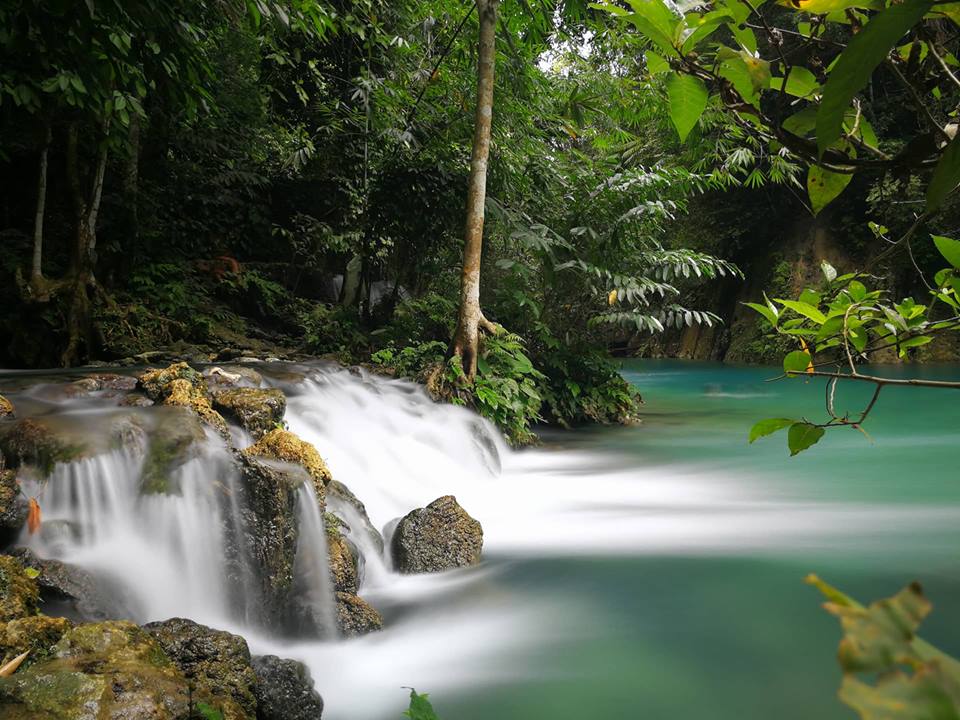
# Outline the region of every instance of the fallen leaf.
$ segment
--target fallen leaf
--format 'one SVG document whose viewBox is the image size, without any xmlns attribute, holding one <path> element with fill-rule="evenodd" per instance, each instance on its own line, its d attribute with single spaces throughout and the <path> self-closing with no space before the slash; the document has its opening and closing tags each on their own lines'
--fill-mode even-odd
<svg viewBox="0 0 960 720">
<path fill-rule="evenodd" d="M 30 651 L 28 650 L 10 661 L 1 667 L 0 668 L 0 677 L 10 677 L 19 667 L 29 654 Z"/>
<path fill-rule="evenodd" d="M 35 533 L 40 528 L 41 522 L 41 508 L 36 498 L 30 498 L 27 520 L 27 524 L 28 530 L 31 535 Z"/>
</svg>

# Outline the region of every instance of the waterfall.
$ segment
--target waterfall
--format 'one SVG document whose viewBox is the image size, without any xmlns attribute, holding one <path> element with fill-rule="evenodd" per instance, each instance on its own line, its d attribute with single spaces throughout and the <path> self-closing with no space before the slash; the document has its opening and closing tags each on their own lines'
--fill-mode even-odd
<svg viewBox="0 0 960 720">
<path fill-rule="evenodd" d="M 305 604 L 322 636 L 328 639 L 334 639 L 338 637 L 333 586 L 328 560 L 328 546 L 324 521 L 319 509 L 319 504 L 311 483 L 305 481 L 297 491 L 297 510 L 299 522 L 299 534 L 294 567 L 296 580 L 295 592 L 298 602 Z"/>
</svg>

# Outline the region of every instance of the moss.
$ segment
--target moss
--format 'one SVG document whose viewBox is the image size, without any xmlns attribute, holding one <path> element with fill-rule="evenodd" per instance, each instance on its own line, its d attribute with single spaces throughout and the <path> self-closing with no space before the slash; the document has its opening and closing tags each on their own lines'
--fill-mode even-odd
<svg viewBox="0 0 960 720">
<path fill-rule="evenodd" d="M 10 621 L 0 626 L 0 665 L 29 650 L 30 654 L 21 667 L 23 669 L 42 661 L 50 655 L 53 647 L 73 625 L 67 618 L 36 615 Z"/>
<path fill-rule="evenodd" d="M 327 522 L 328 542 L 328 557 L 331 574 L 336 591 L 351 594 L 356 594 L 359 588 L 358 561 L 350 545 L 340 532 L 338 526 L 334 526 L 331 533 L 331 525 Z"/>
<path fill-rule="evenodd" d="M 195 456 L 198 447 L 205 439 L 205 434 L 196 416 L 186 409 L 180 408 L 170 408 L 164 410 L 159 422 L 150 437 L 141 477 L 141 491 L 150 494 L 177 492 L 179 488 L 173 486 L 172 481 L 175 471 L 186 462 Z"/>
<path fill-rule="evenodd" d="M 4 425 L 0 430 L 0 449 L 10 466 L 15 467 L 24 464 L 35 466 L 45 476 L 49 475 L 57 463 L 71 461 L 83 456 L 89 450 L 83 443 L 63 432 L 51 421 L 30 418 Z"/>
<path fill-rule="evenodd" d="M 35 580 L 29 577 L 23 565 L 13 557 L 0 554 L 0 622 L 6 622 L 37 614 L 39 599 L 39 589 Z"/>
<path fill-rule="evenodd" d="M 241 387 L 217 391 L 213 395 L 213 403 L 217 409 L 234 418 L 257 439 L 267 433 L 282 421 L 286 407 L 286 399 L 281 390 L 274 388 L 264 389 Z"/>
<path fill-rule="evenodd" d="M 292 432 L 281 428 L 275 428 L 265 435 L 253 446 L 246 448 L 243 452 L 250 456 L 256 456 L 299 464 L 307 471 L 313 481 L 318 498 L 322 501 L 325 496 L 325 488 L 332 478 L 329 470 L 320 454 L 313 445 L 303 440 Z"/>
<path fill-rule="evenodd" d="M 138 386 L 153 400 L 160 400 L 168 394 L 167 386 L 175 380 L 185 380 L 191 385 L 202 392 L 206 389 L 205 381 L 201 373 L 195 370 L 185 362 L 180 362 L 158 370 L 150 370 L 140 375 L 138 379 Z"/>
<path fill-rule="evenodd" d="M 6 398 L 0 394 L 0 418 L 14 417 L 14 407 L 12 403 Z"/>
<path fill-rule="evenodd" d="M 229 432 L 225 421 L 221 415 L 213 409 L 205 394 L 188 380 L 184 378 L 178 378 L 171 381 L 166 387 L 163 404 L 172 406 L 187 407 L 193 410 L 207 424 L 214 428 L 223 436 L 228 436 Z"/>
</svg>

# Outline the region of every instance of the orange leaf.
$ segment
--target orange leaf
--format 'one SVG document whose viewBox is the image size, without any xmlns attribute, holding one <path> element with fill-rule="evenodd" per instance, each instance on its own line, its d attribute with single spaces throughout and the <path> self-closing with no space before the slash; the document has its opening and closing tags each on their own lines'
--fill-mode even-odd
<svg viewBox="0 0 960 720">
<path fill-rule="evenodd" d="M 805 341 L 802 337 L 798 338 L 802 347 L 802 350 L 809 353 L 811 356 L 811 361 L 809 362 L 805 372 L 808 374 L 812 374 L 816 371 L 812 362 L 812 357 L 813 353 L 810 353 L 809 348 Z"/>
<path fill-rule="evenodd" d="M 41 523 L 41 508 L 36 498 L 30 498 L 28 505 L 27 527 L 30 534 L 34 534 L 40 527 Z"/>
</svg>

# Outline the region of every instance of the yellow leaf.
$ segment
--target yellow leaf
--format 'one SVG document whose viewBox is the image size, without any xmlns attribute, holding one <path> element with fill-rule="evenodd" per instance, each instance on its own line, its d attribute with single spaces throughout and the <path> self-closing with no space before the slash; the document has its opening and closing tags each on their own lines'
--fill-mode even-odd
<svg viewBox="0 0 960 720">
<path fill-rule="evenodd" d="M 41 522 L 41 508 L 36 498 L 29 498 L 27 524 L 29 534 L 33 534 L 40 528 Z"/>
<path fill-rule="evenodd" d="M 607 302 L 608 300 L 608 305 L 614 305 L 617 300 L 617 290 L 613 288 L 608 295 Z"/>
<path fill-rule="evenodd" d="M 28 650 L 10 661 L 1 667 L 0 668 L 0 677 L 10 677 L 19 667 L 29 654 L 30 651 Z"/>
</svg>

